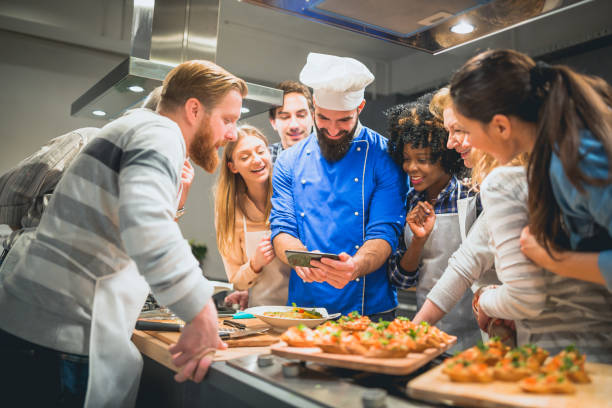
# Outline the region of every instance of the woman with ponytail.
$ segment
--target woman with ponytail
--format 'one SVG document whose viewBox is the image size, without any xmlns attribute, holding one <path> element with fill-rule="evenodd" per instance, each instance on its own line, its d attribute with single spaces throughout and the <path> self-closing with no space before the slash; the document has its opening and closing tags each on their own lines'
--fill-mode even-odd
<svg viewBox="0 0 612 408">
<path fill-rule="evenodd" d="M 496 183 L 486 179 L 481 190 L 483 204 L 496 254 L 496 269 L 503 285 L 482 294 L 477 305 L 482 316 L 516 319 L 519 343 L 527 341 L 552 349 L 571 341 L 585 349 L 591 360 L 612 362 L 612 296 L 609 290 L 612 282 L 612 193 L 610 166 L 612 155 L 612 91 L 603 80 L 578 74 L 566 67 L 536 63 L 526 55 L 510 50 L 492 50 L 480 54 L 468 61 L 451 79 L 451 94 L 457 115 L 472 146 L 489 153 L 504 164 L 523 152 L 531 155 L 525 174 L 514 174 L 504 167 L 494 170 Z M 527 255 L 540 254 L 534 261 L 544 268 L 529 272 L 526 264 L 519 266 L 525 259 L 518 238 L 528 222 L 530 229 L 522 232 L 522 248 Z M 517 318 L 522 306 L 512 300 L 519 293 L 529 293 L 534 302 L 523 318 Z M 494 202 L 501 211 L 488 213 L 488 203 Z M 556 264 L 543 263 L 541 251 Z M 555 275 L 547 270 L 563 272 Z"/>
</svg>

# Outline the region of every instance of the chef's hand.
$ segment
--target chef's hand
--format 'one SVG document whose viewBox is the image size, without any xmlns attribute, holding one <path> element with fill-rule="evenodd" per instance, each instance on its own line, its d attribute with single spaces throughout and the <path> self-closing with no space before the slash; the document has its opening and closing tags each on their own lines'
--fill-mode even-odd
<svg viewBox="0 0 612 408">
<path fill-rule="evenodd" d="M 530 231 L 529 226 L 523 227 L 520 237 L 520 246 L 521 252 L 533 262 L 540 267 L 545 268 L 552 262 L 554 262 L 547 252 L 537 241 L 534 235 L 532 235 Z"/>
<path fill-rule="evenodd" d="M 436 216 L 432 205 L 428 202 L 418 202 L 416 206 L 406 215 L 406 222 L 410 228 L 415 238 L 426 239 L 432 231 L 435 224 Z"/>
<path fill-rule="evenodd" d="M 294 269 L 296 273 L 303 281 L 308 283 L 313 282 L 322 282 L 326 280 L 326 273 L 323 271 L 317 268 L 302 267 L 296 266 Z M 311 264 L 312 266 L 312 261 Z"/>
<path fill-rule="evenodd" d="M 186 159 L 183 166 L 181 174 L 181 183 L 182 187 L 181 196 L 179 202 L 178 209 L 184 208 L 184 207 L 188 194 L 190 188 L 195 174 L 194 169 L 189 160 L 190 159 Z"/>
<path fill-rule="evenodd" d="M 262 268 L 269 264 L 275 257 L 274 250 L 269 235 L 262 237 L 250 261 L 250 264 L 253 271 L 257 273 L 261 272 Z"/>
<path fill-rule="evenodd" d="M 248 291 L 236 291 L 225 297 L 224 302 L 227 305 L 231 307 L 235 304 L 239 305 L 240 311 L 246 308 L 248 304 Z"/>
<path fill-rule="evenodd" d="M 172 361 L 180 370 L 174 377 L 177 382 L 183 382 L 189 378 L 198 383 L 203 379 L 212 361 L 212 357 L 216 349 L 223 349 L 227 348 L 226 343 L 222 342 L 218 334 L 218 327 L 217 312 L 214 304 L 211 298 L 209 302 L 191 322 L 185 325 L 177 343 L 169 347 L 169 350 L 172 355 Z"/>
<path fill-rule="evenodd" d="M 328 258 L 322 258 L 320 262 L 314 260 L 310 264 L 326 273 L 326 277 L 325 281 L 335 288 L 340 289 L 344 288 L 348 283 L 358 277 L 357 267 L 352 257 L 343 251 L 339 256 L 340 260 L 335 260 Z"/>
</svg>

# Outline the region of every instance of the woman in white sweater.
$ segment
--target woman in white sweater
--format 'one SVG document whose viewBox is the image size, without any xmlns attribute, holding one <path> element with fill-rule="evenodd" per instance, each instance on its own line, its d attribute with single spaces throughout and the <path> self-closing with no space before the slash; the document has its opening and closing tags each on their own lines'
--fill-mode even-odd
<svg viewBox="0 0 612 408">
<path fill-rule="evenodd" d="M 276 257 L 270 241 L 269 215 L 271 208 L 271 187 L 272 168 L 267 138 L 253 126 L 244 126 L 239 127 L 237 141 L 228 143 L 224 150 L 222 164 L 215 192 L 215 223 L 217 231 L 217 242 L 228 278 L 237 290 L 249 290 L 248 306 L 273 305 L 286 305 L 290 269 Z"/>
<path fill-rule="evenodd" d="M 479 324 L 483 329 L 491 317 L 515 321 L 518 344 L 535 343 L 554 353 L 573 343 L 586 353 L 589 361 L 612 362 L 612 297 L 605 287 L 592 283 L 562 277 L 541 268 L 529 260 L 520 250 L 520 238 L 522 229 L 528 224 L 529 218 L 527 206 L 527 182 L 524 166 L 507 167 L 503 166 L 492 170 L 481 186 L 481 195 L 484 211 L 475 223 L 463 245 L 453 255 L 445 272 L 428 296 L 428 301 L 415 317 L 415 321 L 423 320 L 434 323 L 446 314 L 490 265 L 494 264 L 501 284 L 484 291 L 478 300 Z M 469 144 L 467 140 L 462 145 Z"/>
</svg>

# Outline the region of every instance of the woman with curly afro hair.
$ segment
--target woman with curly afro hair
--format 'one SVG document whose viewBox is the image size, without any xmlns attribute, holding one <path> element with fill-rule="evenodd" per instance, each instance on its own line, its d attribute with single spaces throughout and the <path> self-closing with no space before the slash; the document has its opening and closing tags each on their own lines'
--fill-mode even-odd
<svg viewBox="0 0 612 408">
<path fill-rule="evenodd" d="M 442 121 L 434 116 L 428 108 L 433 94 L 426 94 L 414 102 L 392 108 L 387 113 L 389 125 L 389 153 L 396 163 L 407 173 L 412 187 L 406 197 L 407 214 L 404 235 L 389 262 L 389 278 L 394 285 L 402 289 L 416 286 L 417 296 L 417 308 L 421 308 L 426 299 L 428 293 L 442 275 L 450 257 L 458 248 L 478 214 L 480 207 L 477 195 L 462 183 L 461 178 L 468 174 L 460 155 L 455 150 L 447 148 L 448 134 Z M 463 349 L 475 345 L 481 338 L 480 330 L 472 314 L 471 296 L 467 295 L 462 298 L 455 308 L 437 323 L 438 327 L 447 332 L 458 337 L 457 349 Z"/>
</svg>

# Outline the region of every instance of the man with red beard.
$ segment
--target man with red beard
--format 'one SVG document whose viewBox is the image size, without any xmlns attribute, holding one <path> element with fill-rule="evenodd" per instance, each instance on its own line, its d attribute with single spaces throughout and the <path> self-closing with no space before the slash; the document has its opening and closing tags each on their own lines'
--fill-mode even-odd
<svg viewBox="0 0 612 408">
<path fill-rule="evenodd" d="M 130 340 L 138 314 L 150 289 L 159 302 L 167 306 L 187 323 L 176 345 L 170 348 L 174 364 L 181 369 L 174 379 L 201 381 L 211 362 L 210 353 L 225 346 L 218 337 L 216 309 L 211 299 L 213 288 L 203 275 L 174 219 L 180 195 L 181 170 L 187 157 L 210 173 L 218 163 L 217 150 L 229 140 L 235 140 L 242 99 L 247 93 L 246 83 L 213 63 L 206 61 L 188 61 L 174 68 L 165 79 L 157 111 L 137 109 L 106 125 L 75 159 L 58 184 L 34 237 L 29 236 L 24 254 L 10 274 L 3 274 L 0 280 L 0 347 L 11 350 L 13 374 L 8 399 L 16 395 L 24 406 L 133 406 L 138 388 L 143 358 Z"/>
<path fill-rule="evenodd" d="M 340 260 L 325 258 L 320 262 L 311 261 L 312 268 L 297 267 L 291 272 L 288 302 L 304 307 L 325 307 L 330 313 L 339 312 L 346 314 L 356 311 L 376 321 L 380 318 L 393 320 L 397 304 L 396 291 L 387 279 L 386 261 L 395 248 L 403 225 L 405 181 L 398 166 L 391 159 L 387 152 L 387 140 L 378 133 L 361 125 L 358 117 L 365 104 L 363 89 L 375 79 L 368 69 L 356 59 L 311 53 L 300 75 L 301 82 L 313 88 L 315 131 L 306 140 L 286 151 L 278 158 L 274 170 L 271 221 L 272 238 L 276 254 L 286 263 L 285 250 L 307 250 L 339 254 Z"/>
</svg>

